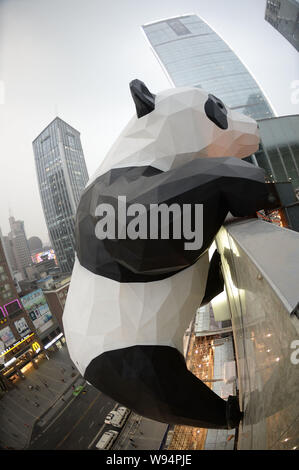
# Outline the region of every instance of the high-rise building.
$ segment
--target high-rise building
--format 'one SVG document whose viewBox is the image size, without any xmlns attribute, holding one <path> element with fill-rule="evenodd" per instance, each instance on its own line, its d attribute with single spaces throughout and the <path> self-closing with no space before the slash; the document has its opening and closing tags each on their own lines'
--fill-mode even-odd
<svg viewBox="0 0 299 470">
<path fill-rule="evenodd" d="M 9 222 L 11 230 L 8 235 L 9 236 L 3 238 L 6 253 L 8 262 L 13 273 L 17 272 L 20 273 L 23 279 L 26 278 L 26 267 L 30 266 L 32 262 L 28 241 L 26 235 L 23 221 L 16 221 L 14 217 L 10 215 Z"/>
<path fill-rule="evenodd" d="M 259 150 L 255 154 L 255 158 L 259 166 L 265 169 L 270 181 L 277 182 L 291 182 L 295 191 L 299 195 L 299 137 L 298 133 L 299 125 L 299 115 L 290 115 L 269 119 L 259 120 L 259 127 L 261 138 Z"/>
<path fill-rule="evenodd" d="M 215 31 L 195 14 L 180 16 L 150 23 L 142 26 L 143 31 L 169 80 L 173 86 L 192 86 L 202 88 L 221 99 L 229 107 L 257 119 L 268 118 L 274 115 L 270 105 L 253 77 L 238 57 Z"/>
<path fill-rule="evenodd" d="M 7 236 L 2 236 L 3 248 L 5 251 L 6 257 L 10 271 L 12 275 L 18 270 L 16 261 L 14 253 L 12 240 Z"/>
<path fill-rule="evenodd" d="M 295 47 L 298 52 L 299 50 L 299 0 L 267 0 L 265 14 L 265 19 Z"/>
<path fill-rule="evenodd" d="M 75 245 L 74 226 L 76 209 L 82 192 L 88 180 L 88 175 L 80 138 L 80 133 L 75 129 L 58 117 L 56 117 L 38 136 L 33 142 L 33 147 L 40 194 L 43 209 L 50 239 L 56 254 L 59 266 L 63 272 L 71 272 L 74 261 Z"/>
</svg>

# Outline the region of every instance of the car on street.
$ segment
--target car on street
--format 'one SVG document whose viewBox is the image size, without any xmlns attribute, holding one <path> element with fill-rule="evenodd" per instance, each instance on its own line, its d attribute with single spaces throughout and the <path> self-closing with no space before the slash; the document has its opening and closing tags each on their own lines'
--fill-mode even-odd
<svg viewBox="0 0 299 470">
<path fill-rule="evenodd" d="M 109 424 L 116 427 L 120 428 L 123 426 L 127 419 L 130 413 L 129 409 L 123 406 L 120 406 L 117 410 L 113 410 L 109 412 L 104 421 L 106 423 L 104 424 Z"/>
<path fill-rule="evenodd" d="M 75 397 L 79 395 L 82 391 L 84 388 L 83 386 L 78 386 L 74 389 L 73 393 L 73 397 L 74 395 Z"/>
<path fill-rule="evenodd" d="M 96 448 L 99 450 L 106 450 L 110 449 L 117 438 L 119 433 L 119 432 L 114 430 L 110 430 L 108 431 L 107 431 L 102 435 L 100 439 L 96 445 Z"/>
<path fill-rule="evenodd" d="M 104 421 L 105 424 L 110 424 L 113 417 L 114 417 L 115 411 L 112 411 L 108 413 Z"/>
</svg>

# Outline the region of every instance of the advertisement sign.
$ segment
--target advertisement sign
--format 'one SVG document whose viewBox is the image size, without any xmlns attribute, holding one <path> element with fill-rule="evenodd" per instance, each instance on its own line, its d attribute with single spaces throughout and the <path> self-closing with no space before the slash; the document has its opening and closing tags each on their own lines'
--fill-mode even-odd
<svg viewBox="0 0 299 470">
<path fill-rule="evenodd" d="M 23 337 L 30 333 L 30 328 L 29 328 L 27 323 L 24 317 L 21 317 L 21 318 L 14 322 L 16 328 L 19 334 Z"/>
<path fill-rule="evenodd" d="M 57 264 L 56 256 L 54 251 L 52 248 L 51 250 L 40 252 L 33 255 L 32 256 L 32 260 L 35 264 L 39 263 L 43 261 L 43 257 L 47 257 L 46 259 L 50 260 L 54 259 L 56 264 Z"/>
<path fill-rule="evenodd" d="M 50 311 L 42 290 L 43 289 L 38 289 L 21 298 L 21 301 L 25 309 L 28 313 L 38 333 L 42 333 L 43 332 L 53 325 L 52 315 Z"/>
<path fill-rule="evenodd" d="M 33 342 L 31 346 L 33 350 L 33 351 L 37 353 L 38 352 L 39 352 L 41 348 L 39 343 L 36 341 L 34 343 Z"/>
<path fill-rule="evenodd" d="M 0 330 L 0 342 L 1 340 L 4 344 L 5 349 L 6 348 L 12 344 L 16 342 L 16 340 L 10 327 L 6 326 Z"/>
</svg>

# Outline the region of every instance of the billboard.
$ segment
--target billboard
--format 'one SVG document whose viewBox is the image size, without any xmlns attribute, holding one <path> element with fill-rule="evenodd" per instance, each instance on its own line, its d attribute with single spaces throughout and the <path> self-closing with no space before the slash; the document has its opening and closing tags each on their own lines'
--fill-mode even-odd
<svg viewBox="0 0 299 470">
<path fill-rule="evenodd" d="M 0 341 L 4 343 L 4 348 L 6 348 L 10 346 L 12 344 L 16 342 L 16 340 L 14 336 L 12 331 L 8 325 L 0 330 Z"/>
<path fill-rule="evenodd" d="M 36 329 L 39 334 L 46 330 L 54 324 L 51 313 L 42 290 L 43 289 L 38 289 L 22 297 L 21 301 L 26 311 L 29 315 Z"/>
<path fill-rule="evenodd" d="M 41 257 L 47 256 L 46 260 L 47 259 L 50 260 L 54 259 L 55 263 L 57 264 L 56 256 L 54 250 L 52 249 L 49 250 L 40 252 L 35 254 L 31 256 L 32 260 L 35 264 L 37 264 L 43 261 L 43 258 Z"/>
<path fill-rule="evenodd" d="M 17 330 L 21 337 L 23 337 L 27 335 L 31 331 L 24 317 L 22 317 L 15 321 L 14 323 Z"/>
</svg>

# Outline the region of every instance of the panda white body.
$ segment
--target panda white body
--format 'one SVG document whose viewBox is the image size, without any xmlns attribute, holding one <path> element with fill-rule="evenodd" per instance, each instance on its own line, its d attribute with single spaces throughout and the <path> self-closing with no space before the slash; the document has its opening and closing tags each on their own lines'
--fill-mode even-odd
<svg viewBox="0 0 299 470">
<path fill-rule="evenodd" d="M 167 279 L 146 283 L 122 283 L 93 274 L 79 264 L 78 258 L 76 259 L 63 320 L 69 352 L 79 371 L 84 376 L 87 365 L 96 357 L 106 351 L 137 345 L 156 345 L 171 346 L 176 348 L 183 353 L 183 336 L 198 307 L 204 295 L 209 263 L 207 252 L 195 265 Z M 84 315 L 85 311 L 98 313 L 89 316 L 85 319 Z M 74 329 L 78 324 L 78 331 Z"/>
<path fill-rule="evenodd" d="M 146 367 L 151 368 L 151 358 L 161 351 L 166 377 L 169 369 L 178 367 L 178 378 L 180 372 L 184 333 L 205 295 L 209 268 L 207 246 L 192 262 L 177 269 L 171 265 L 160 272 L 156 269 L 160 253 L 152 254 L 155 266 L 155 274 L 152 278 L 150 270 L 145 269 L 139 280 L 137 267 L 130 268 L 128 259 L 124 259 L 123 268 L 132 272 L 132 278 L 104 267 L 90 268 L 90 261 L 83 263 L 84 252 L 94 245 L 92 229 L 86 234 L 79 228 L 94 223 L 94 213 L 85 219 L 78 216 L 77 240 L 81 259 L 76 258 L 63 318 L 65 334 L 70 355 L 80 372 L 90 382 L 121 403 L 148 417 L 162 421 L 208 427 L 227 428 L 226 403 L 191 374 L 184 371 L 179 382 L 185 381 L 184 374 L 188 374 L 189 385 L 185 383 L 186 398 L 179 405 L 166 388 L 180 388 L 174 377 L 167 379 L 166 385 L 161 385 L 162 392 L 150 391 L 156 372 L 150 371 L 149 377 L 144 377 Z M 239 215 L 246 215 L 261 207 L 261 200 L 266 200 L 263 171 L 239 160 L 255 151 L 259 143 L 256 121 L 231 110 L 225 109 L 225 116 L 215 117 L 216 122 L 207 117 L 206 104 L 211 95 L 197 88 L 168 89 L 153 97 L 155 107 L 141 117 L 134 116 L 123 131 L 103 162 L 88 183 L 79 212 L 83 214 L 87 199 L 92 202 L 96 193 L 88 190 L 106 178 L 104 189 L 93 191 L 110 191 L 109 181 L 120 180 L 129 168 L 149 168 L 160 173 L 153 177 L 162 179 L 167 174 L 173 175 L 171 181 L 185 171 L 189 174 L 205 169 L 202 178 L 205 184 L 221 180 L 221 175 L 229 181 L 246 181 L 261 197 L 248 195 L 248 187 L 235 206 L 230 190 L 231 183 L 226 187 L 228 210 Z M 223 211 L 213 226 L 217 231 L 226 215 Z M 139 177 L 134 177 L 127 186 L 138 188 Z M 118 370 L 118 358 L 123 361 L 123 353 L 128 353 L 127 360 Z M 197 411 L 191 401 L 202 403 Z M 139 357 L 146 353 L 145 366 Z M 138 100 L 145 88 L 139 87 Z M 224 197 L 218 196 L 216 208 Z M 98 357 L 106 359 L 97 366 Z M 134 368 L 141 371 L 134 376 Z M 158 379 L 155 390 L 161 386 Z M 139 189 L 142 194 L 144 182 Z M 244 202 L 244 211 L 239 206 Z M 163 369 L 156 376 L 161 377 Z M 157 358 L 152 362 L 157 364 Z"/>
</svg>

